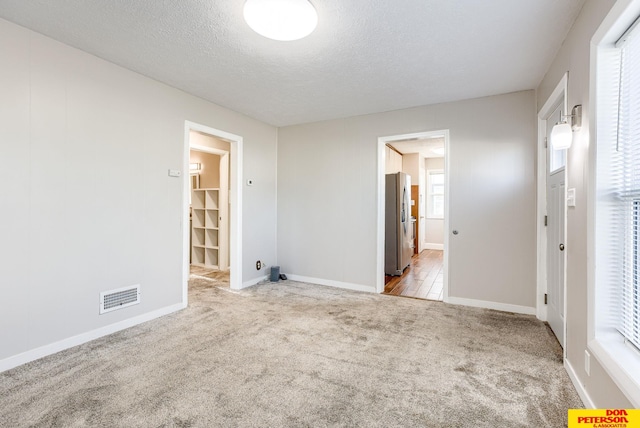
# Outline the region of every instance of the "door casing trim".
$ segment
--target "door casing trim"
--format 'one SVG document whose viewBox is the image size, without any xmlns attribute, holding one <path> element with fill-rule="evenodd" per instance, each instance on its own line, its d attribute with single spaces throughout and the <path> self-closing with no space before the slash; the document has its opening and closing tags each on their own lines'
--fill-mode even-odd
<svg viewBox="0 0 640 428">
<path fill-rule="evenodd" d="M 229 254 L 230 276 L 230 288 L 235 290 L 243 288 L 242 278 L 243 274 L 242 267 L 242 183 L 243 172 L 242 168 L 243 162 L 243 137 L 210 127 L 186 120 L 184 129 L 183 170 L 189 172 L 190 131 L 195 131 L 214 136 L 230 143 L 230 190 L 229 201 L 230 205 L 229 238 L 230 243 Z M 183 174 L 183 249 L 182 253 L 183 259 L 183 303 L 186 307 L 188 300 L 189 256 L 189 183 L 189 174 Z"/>
<path fill-rule="evenodd" d="M 544 298 L 547 291 L 547 246 L 546 227 L 543 220 L 547 214 L 546 200 L 547 196 L 546 186 L 547 172 L 547 149 L 545 145 L 547 119 L 559 102 L 563 102 L 563 111 L 567 113 L 568 71 L 563 76 L 541 109 L 538 114 L 538 142 L 537 165 L 537 196 L 536 201 L 537 257 L 536 316 L 543 321 L 547 321 L 548 315 L 547 308 L 544 302 Z M 566 297 L 565 299 L 565 315 L 566 313 Z M 565 187 L 567 182 L 565 175 Z M 564 168 L 566 174 L 567 168 Z"/>
</svg>

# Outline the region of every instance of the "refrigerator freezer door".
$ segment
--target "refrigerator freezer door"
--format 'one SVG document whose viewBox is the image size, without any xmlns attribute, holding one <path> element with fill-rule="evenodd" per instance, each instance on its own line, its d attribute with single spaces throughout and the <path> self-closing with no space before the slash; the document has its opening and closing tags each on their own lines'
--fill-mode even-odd
<svg viewBox="0 0 640 428">
<path fill-rule="evenodd" d="M 412 227 L 410 213 L 410 177 L 406 174 L 400 173 L 386 175 L 385 218 L 385 273 L 388 275 L 401 275 L 404 270 L 410 263 L 413 252 L 412 246 Z"/>
<path fill-rule="evenodd" d="M 399 261 L 400 269 L 403 270 L 410 264 L 413 253 L 412 242 L 413 244 L 413 226 L 411 222 L 410 210 L 411 208 L 410 202 L 411 194 L 411 178 L 408 174 L 400 173 L 402 174 L 400 178 L 402 193 L 402 210 L 403 214 L 402 219 L 402 225 L 400 239 L 400 245 L 401 251 L 399 257 Z"/>
<path fill-rule="evenodd" d="M 399 252 L 398 239 L 398 225 L 399 221 L 398 194 L 397 174 L 388 174 L 385 178 L 385 274 L 390 275 L 398 275 L 398 256 Z"/>
</svg>

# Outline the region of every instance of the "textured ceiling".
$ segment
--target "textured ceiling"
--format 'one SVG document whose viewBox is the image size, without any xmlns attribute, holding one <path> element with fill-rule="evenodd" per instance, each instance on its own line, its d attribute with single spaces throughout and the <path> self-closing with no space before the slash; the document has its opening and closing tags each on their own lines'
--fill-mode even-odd
<svg viewBox="0 0 640 428">
<path fill-rule="evenodd" d="M 541 80 L 585 0 L 312 0 L 319 14 L 319 26 L 308 38 L 291 42 L 278 42 L 263 38 L 248 28 L 242 18 L 243 0 L 194 0 L 172 1 L 144 0 L 0 0 L 0 16 L 75 47 L 228 108 L 277 126 L 359 115 L 535 88 Z"/>
</svg>

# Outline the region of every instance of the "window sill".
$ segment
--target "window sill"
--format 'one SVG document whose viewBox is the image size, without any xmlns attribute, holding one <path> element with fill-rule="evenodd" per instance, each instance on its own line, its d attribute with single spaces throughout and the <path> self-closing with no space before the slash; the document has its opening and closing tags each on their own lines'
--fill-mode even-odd
<svg viewBox="0 0 640 428">
<path fill-rule="evenodd" d="M 611 330 L 599 332 L 597 338 L 590 341 L 588 345 L 588 349 L 601 365 L 624 394 L 631 402 L 635 408 L 640 408 L 640 354 L 625 343 L 623 337 L 616 331 Z"/>
</svg>

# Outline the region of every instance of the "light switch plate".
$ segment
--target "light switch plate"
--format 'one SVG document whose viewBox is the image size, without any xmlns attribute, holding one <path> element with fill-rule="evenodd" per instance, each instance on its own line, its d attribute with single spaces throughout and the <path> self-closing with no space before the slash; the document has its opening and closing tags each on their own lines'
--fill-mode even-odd
<svg viewBox="0 0 640 428">
<path fill-rule="evenodd" d="M 575 207 L 576 205 L 576 199 L 575 192 L 575 188 L 572 188 L 567 190 L 567 206 L 570 207 Z"/>
<path fill-rule="evenodd" d="M 168 174 L 171 177 L 180 177 L 181 175 L 181 171 L 179 170 L 169 169 Z"/>
</svg>

